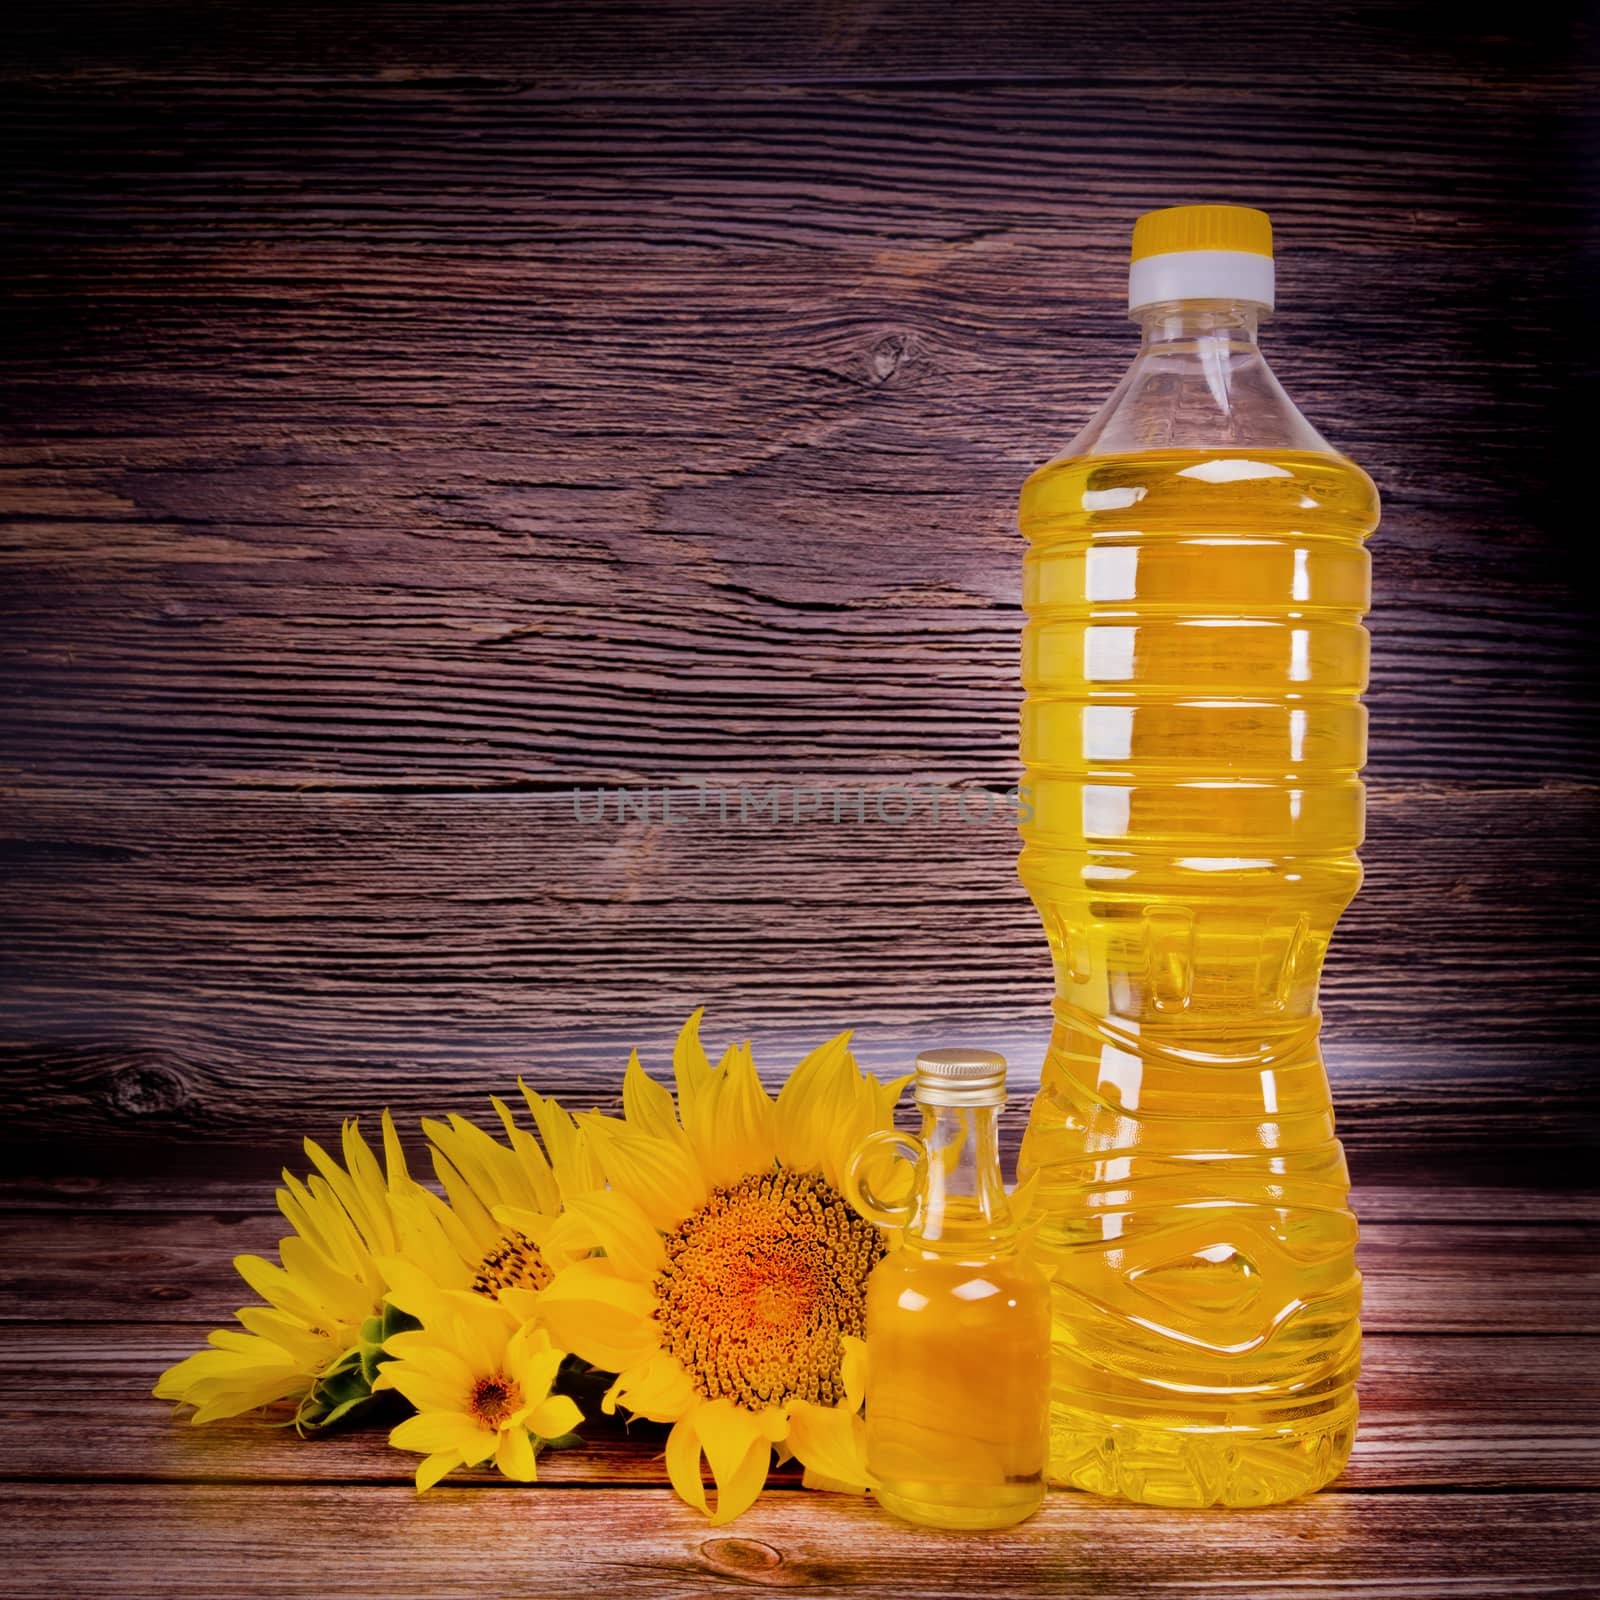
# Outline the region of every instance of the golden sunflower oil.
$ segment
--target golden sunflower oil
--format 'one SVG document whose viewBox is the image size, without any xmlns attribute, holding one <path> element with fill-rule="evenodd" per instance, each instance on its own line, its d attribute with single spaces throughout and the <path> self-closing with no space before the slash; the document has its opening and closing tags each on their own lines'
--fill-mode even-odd
<svg viewBox="0 0 1600 1600">
<path fill-rule="evenodd" d="M 1168 1506 L 1267 1504 L 1313 1491 L 1340 1473 L 1354 1440 L 1359 1345 L 1356 1228 L 1318 1040 L 1320 970 L 1333 928 L 1360 883 L 1367 635 L 1368 563 L 1363 541 L 1378 522 L 1378 498 L 1367 475 L 1323 443 L 1277 387 L 1253 343 L 1257 308 L 1271 303 L 1270 255 L 1241 271 L 1243 295 L 1194 265 L 1204 295 L 1188 299 L 1184 262 L 1161 262 L 1160 301 L 1135 304 L 1146 338 L 1134 371 L 1066 456 L 1033 474 L 1023 491 L 1019 523 L 1026 538 L 1023 747 L 1029 805 L 1019 869 L 1043 920 L 1056 967 L 1055 1027 L 1023 1150 L 1023 1170 L 1038 1169 L 1042 1253 L 1053 1274 L 1052 1480 Z M 1171 250 L 1212 258 L 1251 252 L 1215 220 L 1168 236 Z"/>
<path fill-rule="evenodd" d="M 867 1285 L 866 1455 L 878 1499 L 891 1512 L 914 1523 L 953 1529 L 993 1529 L 1013 1525 L 1036 1511 L 1045 1491 L 1050 1359 L 1050 1287 L 1039 1267 L 1021 1254 L 1000 1171 L 995 1119 L 1004 1095 L 1004 1059 L 986 1051 L 929 1051 L 918 1058 L 916 1095 L 924 1110 L 920 1138 L 882 1132 L 864 1142 L 847 1176 L 847 1193 L 863 1215 L 903 1231 L 902 1243 L 874 1268 Z M 903 1146 L 915 1163 L 916 1183 L 908 1204 L 885 1207 L 863 1186 L 863 1168 L 876 1148 Z"/>
</svg>

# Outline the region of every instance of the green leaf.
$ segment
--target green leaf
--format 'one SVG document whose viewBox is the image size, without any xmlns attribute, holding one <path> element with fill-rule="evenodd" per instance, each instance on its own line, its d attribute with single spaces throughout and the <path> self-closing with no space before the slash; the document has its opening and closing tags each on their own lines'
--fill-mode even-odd
<svg viewBox="0 0 1600 1600">
<path fill-rule="evenodd" d="M 396 1398 L 385 1391 L 374 1396 L 372 1388 L 385 1357 L 385 1342 L 396 1334 L 421 1327 L 420 1321 L 386 1303 L 381 1314 L 365 1319 L 360 1328 L 358 1342 L 334 1361 L 316 1381 L 299 1406 L 293 1423 L 302 1433 L 326 1431 L 342 1424 L 371 1420 L 397 1409 Z"/>
</svg>

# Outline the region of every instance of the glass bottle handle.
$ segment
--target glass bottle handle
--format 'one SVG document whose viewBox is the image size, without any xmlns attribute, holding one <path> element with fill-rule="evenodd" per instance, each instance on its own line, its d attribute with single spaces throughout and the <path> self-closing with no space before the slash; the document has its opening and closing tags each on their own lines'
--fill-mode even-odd
<svg viewBox="0 0 1600 1600">
<path fill-rule="evenodd" d="M 868 1220 L 881 1227 L 900 1228 L 908 1224 L 912 1216 L 921 1172 L 927 1162 L 927 1148 L 919 1137 L 896 1130 L 879 1130 L 868 1135 L 857 1145 L 848 1161 L 844 1174 L 844 1192 L 849 1203 Z M 890 1205 L 874 1193 L 866 1176 L 866 1166 L 874 1155 L 891 1152 L 911 1161 L 919 1173 L 910 1190 L 908 1198 L 900 1205 Z"/>
</svg>

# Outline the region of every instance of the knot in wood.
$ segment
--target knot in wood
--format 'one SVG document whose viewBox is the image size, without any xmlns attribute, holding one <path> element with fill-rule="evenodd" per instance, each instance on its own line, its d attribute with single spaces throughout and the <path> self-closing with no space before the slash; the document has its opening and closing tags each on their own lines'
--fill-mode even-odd
<svg viewBox="0 0 1600 1600">
<path fill-rule="evenodd" d="M 761 1541 L 743 1538 L 726 1537 L 705 1541 L 700 1548 L 701 1555 L 714 1567 L 721 1571 L 733 1573 L 746 1573 L 770 1571 L 782 1565 L 784 1558 L 779 1550 Z"/>
<path fill-rule="evenodd" d="M 169 1115 L 186 1105 L 190 1098 L 189 1088 L 180 1075 L 170 1067 L 153 1061 L 143 1061 L 118 1068 L 110 1075 L 105 1092 L 107 1101 L 113 1110 L 134 1117 Z"/>
<path fill-rule="evenodd" d="M 877 341 L 871 356 L 871 368 L 876 381 L 883 382 L 893 375 L 912 355 L 912 341 L 909 335 L 903 332 L 894 332 L 884 336 Z"/>
</svg>

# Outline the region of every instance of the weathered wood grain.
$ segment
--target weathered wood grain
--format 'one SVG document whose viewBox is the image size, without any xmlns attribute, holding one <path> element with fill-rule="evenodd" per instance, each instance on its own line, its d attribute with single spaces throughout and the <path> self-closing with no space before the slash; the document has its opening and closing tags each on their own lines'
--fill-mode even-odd
<svg viewBox="0 0 1600 1600">
<path fill-rule="evenodd" d="M 885 0 L 869 9 L 802 0 L 771 14 L 713 0 L 663 0 L 657 5 L 571 8 L 555 23 L 535 9 L 494 0 L 429 0 L 383 8 L 289 0 L 264 12 L 240 0 L 166 0 L 156 17 L 142 0 L 97 0 L 72 8 L 74 18 L 93 17 L 93 26 L 64 26 L 54 12 L 27 13 L 13 26 L 7 71 L 23 80 L 41 74 L 137 81 L 158 75 L 172 81 L 254 72 L 312 82 L 376 75 L 401 87 L 430 78 L 488 83 L 507 78 L 564 86 L 704 82 L 808 85 L 828 81 L 934 79 L 971 84 L 1011 79 L 1162 84 L 1167 73 L 1194 99 L 1236 75 L 1290 94 L 1334 81 L 1377 90 L 1452 83 L 1488 94 L 1515 84 L 1543 84 L 1576 67 L 1569 54 L 1575 30 L 1573 13 L 1559 9 L 1527 18 L 1439 12 L 1423 0 L 1403 0 L 1376 13 L 1349 0 L 1332 0 L 1301 17 L 1270 6 L 1232 5 L 1227 13 L 1195 13 L 1151 0 L 1127 0 L 1113 16 L 1095 8 L 1000 0 L 980 15 L 961 7 L 940 7 L 936 27 L 915 0 Z M 1221 29 L 1246 27 L 1255 59 L 1247 62 L 1215 49 Z"/>
<path fill-rule="evenodd" d="M 490 269 L 461 314 L 489 324 L 470 332 L 454 324 L 455 260 L 411 268 L 374 334 L 356 334 L 325 305 L 366 259 L 342 254 L 312 275 L 288 309 L 217 326 L 205 311 L 252 269 L 230 252 L 196 280 L 166 246 L 131 290 L 127 249 L 80 282 L 67 261 L 16 285 L 37 330 L 86 301 L 158 345 L 138 351 L 140 377 L 116 377 L 136 352 L 95 345 L 77 382 L 56 344 L 13 359 L 13 387 L 32 422 L 17 431 L 0 491 L 10 592 L 4 662 L 24 689 L 6 708 L 6 774 L 379 789 L 487 789 L 728 776 L 934 778 L 1007 783 L 1014 775 L 1020 545 L 1012 523 L 1020 480 L 1086 418 L 1129 354 L 1126 337 L 1071 340 L 1033 320 L 1039 296 L 1064 275 L 1056 259 L 913 266 L 880 306 L 850 311 L 861 268 L 842 247 L 825 270 L 785 256 L 727 279 L 705 258 L 644 283 L 625 254 L 571 263 L 550 283 Z M 1530 468 L 1508 400 L 1493 410 L 1500 432 L 1427 472 L 1409 415 L 1392 417 L 1364 451 L 1354 413 L 1372 410 L 1371 340 L 1339 324 L 1295 329 L 1319 396 L 1353 414 L 1324 424 L 1377 474 L 1390 508 L 1376 551 L 1373 776 L 1522 788 L 1595 776 L 1583 711 L 1594 702 L 1583 631 L 1589 606 L 1536 504 L 1507 486 Z M 1014 297 L 1007 319 L 984 317 L 964 333 L 915 331 L 1001 285 Z M 1480 414 L 1466 394 L 1437 423 L 1456 436 Z M 590 285 L 626 275 L 625 303 L 595 302 Z M 543 330 L 523 326 L 528 300 L 560 310 Z M 699 306 L 692 286 L 710 277 L 729 304 Z M 797 275 L 815 301 L 790 328 Z M 236 374 L 225 396 L 208 386 L 218 364 Z M 1434 327 L 1417 363 L 1443 361 Z M 353 371 L 351 340 L 377 345 Z M 1027 369 L 1046 352 L 1062 379 Z M 573 349 L 569 321 L 596 324 Z"/>
<path fill-rule="evenodd" d="M 836 1028 L 852 1024 L 863 1063 L 894 1074 L 928 1041 L 988 1043 L 1011 1057 L 1020 1118 L 1047 1039 L 1050 980 L 1045 942 L 1014 872 L 1015 836 L 1005 819 L 963 823 L 949 789 L 903 826 L 868 818 L 798 826 L 699 818 L 693 792 L 677 794 L 675 820 L 578 821 L 569 796 L 212 795 L 199 803 L 181 790 L 94 786 L 12 796 L 5 853 L 12 880 L 4 1057 L 12 1104 L 11 1134 L 214 1136 L 249 1143 L 281 1128 L 288 1139 L 388 1103 L 403 1115 L 474 1103 L 523 1074 L 581 1104 L 614 1099 L 629 1048 L 662 1072 L 681 1018 L 704 1002 L 708 1040 L 752 1038 L 769 1078 Z M 1573 877 L 1571 850 L 1592 805 L 1588 790 L 1459 794 L 1436 787 L 1374 793 L 1368 882 L 1336 939 L 1326 981 L 1327 1044 L 1342 1129 L 1359 1176 L 1397 1177 L 1421 1149 L 1475 1163 L 1491 1128 L 1501 1185 L 1536 1167 L 1546 1184 L 1581 1182 L 1588 1157 L 1570 1143 L 1596 1126 L 1585 1024 L 1595 972 L 1573 918 L 1600 921 L 1594 879 Z M 1550 952 L 1577 939 L 1554 979 Z"/>
<path fill-rule="evenodd" d="M 407 1483 L 416 1459 L 386 1446 L 386 1427 L 365 1427 L 321 1439 L 301 1440 L 290 1428 L 247 1419 L 194 1429 L 149 1396 L 156 1374 L 195 1349 L 199 1332 L 192 1324 L 129 1323 L 113 1327 L 42 1323 L 9 1325 L 0 1348 L 0 1479 L 196 1483 Z M 1381 1491 L 1437 1487 L 1600 1489 L 1600 1340 L 1585 1338 L 1368 1334 L 1364 1343 L 1360 1435 L 1341 1489 Z M 592 1401 L 579 1448 L 547 1452 L 541 1459 L 541 1482 L 564 1484 L 665 1484 L 664 1427 L 604 1417 Z M 87 1455 L 76 1432 L 60 1426 L 62 1390 L 95 1397 L 96 1447 Z M 794 1488 L 799 1474 L 791 1467 L 773 1469 L 773 1483 Z"/>
<path fill-rule="evenodd" d="M 117 1210 L 104 1213 L 15 1212 L 6 1217 L 6 1252 L 0 1263 L 0 1321 L 51 1318 L 106 1324 L 171 1321 L 179 1309 L 198 1322 L 222 1321 L 251 1297 L 230 1263 L 237 1252 L 271 1252 L 287 1228 L 269 1212 L 215 1213 Z M 1555 1224 L 1374 1223 L 1364 1227 L 1358 1256 L 1365 1278 L 1363 1325 L 1374 1332 L 1509 1332 L 1559 1335 L 1600 1332 L 1600 1264 L 1588 1226 Z"/>
<path fill-rule="evenodd" d="M 532 1063 L 547 1086 L 600 1095 L 628 1044 L 660 1054 L 676 1017 L 703 998 L 777 1058 L 816 1030 L 862 1023 L 864 1056 L 886 1067 L 933 1034 L 996 1041 L 1028 1072 L 1043 1045 L 1044 958 L 1000 828 L 560 829 L 553 817 L 573 784 L 916 783 L 967 793 L 1014 778 L 1019 480 L 1084 418 L 1127 356 L 1119 266 L 1130 216 L 1157 201 L 1227 195 L 1269 205 L 1279 223 L 1286 318 L 1271 340 L 1281 373 L 1328 433 L 1373 469 L 1389 505 L 1377 548 L 1371 876 L 1329 967 L 1330 1048 L 1351 1148 L 1396 1173 L 1422 1141 L 1518 1177 L 1574 1124 L 1591 1131 L 1583 1012 L 1594 969 L 1591 600 L 1566 552 L 1578 491 L 1562 464 L 1588 374 L 1574 323 L 1587 175 L 1567 159 L 1597 76 L 1570 17 L 1493 34 L 1418 7 L 1233 8 L 1222 53 L 1212 13 L 1013 4 L 992 17 L 802 6 L 777 19 L 725 4 L 524 13 L 497 7 L 146 7 L 106 1 L 24 19 L 4 72 L 8 415 L 0 452 L 0 751 L 8 896 L 0 1019 L 13 1133 L 258 1136 L 374 1103 L 431 1107 Z"/>
<path fill-rule="evenodd" d="M 690 1597 L 750 1587 L 832 1595 L 909 1596 L 1063 1594 L 1105 1597 L 1210 1594 L 1258 1599 L 1343 1593 L 1399 1600 L 1444 1593 L 1463 1596 L 1579 1595 L 1597 1551 L 1592 1507 L 1584 1496 L 1556 1495 L 1324 1495 L 1301 1505 L 1245 1514 L 1207 1516 L 1110 1505 L 1077 1495 L 1053 1495 L 1039 1515 L 1019 1529 L 982 1539 L 901 1527 L 850 1496 L 770 1495 L 732 1530 L 714 1530 L 663 1490 L 566 1491 L 519 1488 L 444 1488 L 419 1498 L 404 1488 L 343 1486 L 16 1485 L 0 1528 L 0 1545 L 18 1600 L 62 1593 L 133 1600 L 176 1595 L 326 1597 L 345 1595 L 427 1596 L 466 1591 L 525 1597 L 593 1595 Z"/>
</svg>

